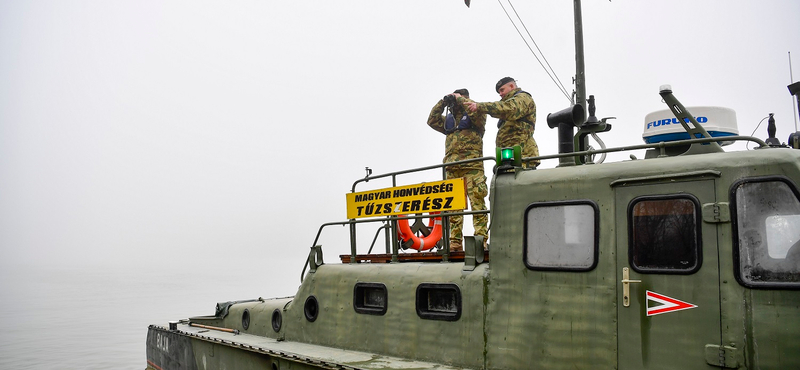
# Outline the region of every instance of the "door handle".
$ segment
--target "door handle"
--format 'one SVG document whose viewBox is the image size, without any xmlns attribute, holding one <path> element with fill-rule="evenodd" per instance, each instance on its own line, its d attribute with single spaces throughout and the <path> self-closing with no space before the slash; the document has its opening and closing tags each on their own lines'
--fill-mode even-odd
<svg viewBox="0 0 800 370">
<path fill-rule="evenodd" d="M 628 267 L 624 267 L 622 272 L 623 278 L 621 282 L 623 285 L 623 307 L 630 307 L 630 283 L 641 283 L 641 280 L 630 280 L 630 270 Z"/>
</svg>

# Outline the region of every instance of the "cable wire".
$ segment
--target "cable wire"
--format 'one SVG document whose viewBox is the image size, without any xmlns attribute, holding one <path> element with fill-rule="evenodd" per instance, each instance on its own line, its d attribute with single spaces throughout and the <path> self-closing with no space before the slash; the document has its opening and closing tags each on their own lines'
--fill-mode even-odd
<svg viewBox="0 0 800 370">
<path fill-rule="evenodd" d="M 764 121 L 765 120 L 769 118 L 769 116 L 766 116 L 761 120 L 753 131 L 750 136 L 754 136 L 756 131 Z M 749 140 L 746 144 L 746 150 L 749 150 L 749 142 L 750 144 Z"/>
<path fill-rule="evenodd" d="M 533 50 L 530 45 L 521 32 L 502 3 L 498 0 L 498 2 L 517 32 L 523 40 L 528 48 L 539 63 L 554 83 L 559 89 L 566 98 L 572 103 L 572 100 L 569 93 L 566 90 L 554 76 L 555 72 L 551 73 L 545 66 L 540 59 Z M 520 23 L 524 24 L 520 18 Z M 532 36 L 531 38 L 532 42 L 533 40 Z M 544 56 L 542 53 L 542 59 Z"/>
<path fill-rule="evenodd" d="M 513 5 L 510 0 L 508 0 L 509 4 L 526 32 L 528 36 L 547 65 L 549 69 L 553 74 L 555 78 L 558 82 L 558 84 L 563 92 L 567 91 L 563 84 L 546 58 L 544 54 L 540 49 L 521 18 Z"/>
</svg>

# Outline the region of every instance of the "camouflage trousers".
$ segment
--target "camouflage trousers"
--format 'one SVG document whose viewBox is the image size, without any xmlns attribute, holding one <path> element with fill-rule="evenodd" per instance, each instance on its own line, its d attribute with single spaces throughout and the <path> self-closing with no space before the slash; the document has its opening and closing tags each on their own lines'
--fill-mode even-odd
<svg viewBox="0 0 800 370">
<path fill-rule="evenodd" d="M 469 169 L 453 169 L 447 168 L 446 173 L 447 179 L 463 177 L 466 179 L 467 193 L 472 211 L 482 210 L 486 210 L 485 198 L 488 194 L 487 179 L 484 174 L 483 170 Z M 462 231 L 463 223 L 463 216 L 450 216 L 450 242 L 460 244 L 463 237 Z M 481 214 L 479 215 L 472 215 L 474 230 L 475 228 L 475 235 L 483 236 L 484 240 L 488 240 L 488 214 Z"/>
<path fill-rule="evenodd" d="M 521 152 L 523 158 L 530 157 L 534 157 L 539 156 L 538 146 L 535 140 L 531 136 L 522 143 L 522 154 Z M 534 160 L 532 161 L 523 161 L 523 168 L 536 168 L 540 164 L 540 160 Z"/>
</svg>

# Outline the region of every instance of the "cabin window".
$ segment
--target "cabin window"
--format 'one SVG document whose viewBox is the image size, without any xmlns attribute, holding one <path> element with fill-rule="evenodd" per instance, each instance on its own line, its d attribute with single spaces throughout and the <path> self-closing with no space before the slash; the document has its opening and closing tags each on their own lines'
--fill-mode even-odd
<svg viewBox="0 0 800 370">
<path fill-rule="evenodd" d="M 699 202 L 694 197 L 687 195 L 677 196 L 641 197 L 633 200 L 629 207 L 629 261 L 634 270 L 641 273 L 665 273 L 688 274 L 697 271 L 701 264 L 701 223 Z"/>
<path fill-rule="evenodd" d="M 785 287 L 796 288 L 800 286 L 800 197 L 796 188 L 787 180 L 783 178 L 748 179 L 732 186 L 732 196 L 734 215 L 735 244 L 734 253 L 737 280 L 744 285 L 752 287 L 765 287 L 776 288 Z"/>
<path fill-rule="evenodd" d="M 597 265 L 598 244 L 599 214 L 597 205 L 590 201 L 574 201 L 570 202 L 559 202 L 537 203 L 530 205 L 525 212 L 525 245 L 523 255 L 524 262 L 529 269 L 540 270 L 562 270 L 585 271 L 593 269 Z"/>
<path fill-rule="evenodd" d="M 417 313 L 420 318 L 426 319 L 450 321 L 455 321 L 459 319 L 461 314 L 461 296 L 459 287 L 454 284 L 439 284 L 426 283 L 418 285 L 416 293 L 416 307 Z"/>
<path fill-rule="evenodd" d="M 386 286 L 380 283 L 357 283 L 354 288 L 353 306 L 357 313 L 378 315 L 384 315 L 387 310 L 387 306 L 388 296 Z"/>
</svg>

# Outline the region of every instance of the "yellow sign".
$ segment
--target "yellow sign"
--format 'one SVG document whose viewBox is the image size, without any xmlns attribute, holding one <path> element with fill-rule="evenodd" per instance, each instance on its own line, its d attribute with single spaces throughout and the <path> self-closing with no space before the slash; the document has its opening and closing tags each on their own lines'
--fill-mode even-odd
<svg viewBox="0 0 800 370">
<path fill-rule="evenodd" d="M 346 194 L 347 204 L 347 219 L 417 213 L 424 213 L 463 210 L 467 208 L 465 181 L 464 177 L 436 182 L 423 183 L 415 185 L 389 188 Z"/>
</svg>

